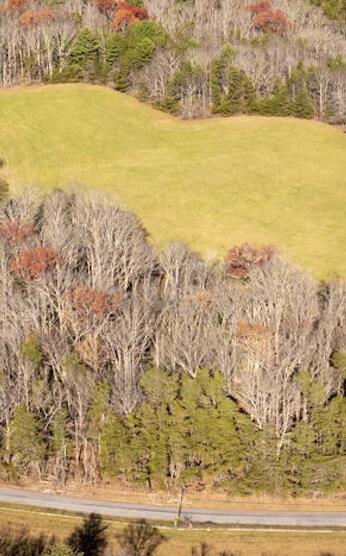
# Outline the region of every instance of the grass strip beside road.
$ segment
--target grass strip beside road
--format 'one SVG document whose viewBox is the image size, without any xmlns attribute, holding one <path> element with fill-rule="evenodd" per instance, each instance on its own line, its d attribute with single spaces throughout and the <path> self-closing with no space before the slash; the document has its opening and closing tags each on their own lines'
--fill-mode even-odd
<svg viewBox="0 0 346 556">
<path fill-rule="evenodd" d="M 265 552 L 275 556 L 313 556 L 322 551 L 331 552 L 336 556 L 345 556 L 346 536 L 346 531 L 330 531 L 296 530 L 292 531 L 284 530 L 276 531 L 265 529 L 234 529 L 222 527 L 215 529 L 200 529 L 176 530 L 158 523 L 169 540 L 159 551 L 158 556 L 167 556 L 173 554 L 177 556 L 190 556 L 192 546 L 196 546 L 201 542 L 206 542 L 212 545 L 215 550 L 231 550 L 246 556 L 259 556 Z M 0 527 L 7 524 L 25 526 L 35 533 L 43 532 L 56 536 L 60 539 L 65 539 L 82 520 L 80 515 L 47 510 L 34 507 L 24 507 L 13 504 L 1 504 L 0 511 Z M 110 541 L 116 547 L 116 535 L 125 524 L 125 520 L 107 519 Z"/>
</svg>

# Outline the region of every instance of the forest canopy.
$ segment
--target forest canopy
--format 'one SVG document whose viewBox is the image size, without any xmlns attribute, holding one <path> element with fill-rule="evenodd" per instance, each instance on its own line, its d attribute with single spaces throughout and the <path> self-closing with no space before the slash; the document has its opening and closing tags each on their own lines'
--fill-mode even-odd
<svg viewBox="0 0 346 556">
<path fill-rule="evenodd" d="M 109 480 L 156 489 L 188 485 L 194 488 L 218 488 L 243 493 L 257 490 L 295 493 L 338 490 L 345 487 L 346 419 L 346 284 L 340 280 L 318 283 L 306 273 L 286 260 L 274 246 L 241 245 L 232 247 L 224 260 L 205 261 L 182 244 L 174 244 L 161 251 L 154 247 L 136 216 L 101 196 L 77 192 L 29 190 L 0 203 L 0 476 L 7 481 L 19 477 L 48 478 L 61 485 L 72 479 L 92 482 Z"/>
<path fill-rule="evenodd" d="M 0 86 L 9 87 L 20 84 L 85 81 L 106 84 L 120 91 L 129 92 L 163 110 L 190 118 L 218 114 L 226 116 L 239 113 L 318 118 L 341 125 L 346 124 L 346 68 L 345 3 L 338 0 L 277 0 L 256 2 L 240 0 L 200 0 L 188 1 L 166 0 L 135 1 L 109 0 L 0 0 Z"/>
</svg>

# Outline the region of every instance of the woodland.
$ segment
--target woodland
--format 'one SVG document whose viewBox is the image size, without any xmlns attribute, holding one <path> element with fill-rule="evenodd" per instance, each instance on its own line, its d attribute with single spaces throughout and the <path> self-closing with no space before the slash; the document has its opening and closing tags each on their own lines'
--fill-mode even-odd
<svg viewBox="0 0 346 556">
<path fill-rule="evenodd" d="M 29 189 L 12 197 L 4 196 L 0 205 L 0 476 L 2 480 L 45 479 L 60 487 L 73 480 L 91 484 L 106 482 L 170 490 L 185 487 L 197 490 L 211 488 L 233 493 L 268 492 L 317 495 L 346 489 L 346 283 L 340 279 L 318 282 L 283 257 L 275 246 L 256 246 L 249 244 L 231 246 L 224 260 L 204 260 L 180 243 L 161 249 L 155 248 L 138 218 L 100 194 Z"/>
<path fill-rule="evenodd" d="M 0 85 L 4 87 L 26 84 L 83 81 L 106 84 L 121 92 L 128 92 L 161 109 L 188 118 L 209 116 L 213 114 L 228 115 L 242 113 L 317 118 L 342 126 L 346 124 L 346 0 L 269 0 L 254 2 L 243 0 L 145 0 L 55 0 L 0 0 Z"/>
</svg>

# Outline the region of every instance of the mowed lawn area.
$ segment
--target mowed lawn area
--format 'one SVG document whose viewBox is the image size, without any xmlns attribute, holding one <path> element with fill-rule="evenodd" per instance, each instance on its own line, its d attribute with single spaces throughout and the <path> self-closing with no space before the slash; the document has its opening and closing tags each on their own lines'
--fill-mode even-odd
<svg viewBox="0 0 346 556">
<path fill-rule="evenodd" d="M 344 251 L 346 236 L 346 135 L 339 130 L 321 123 L 288 118 L 238 117 L 191 121 L 183 121 L 154 110 L 130 97 L 103 87 L 75 84 L 0 91 L 0 156 L 6 163 L 5 172 L 12 183 L 32 183 L 47 187 L 60 186 L 71 183 L 111 191 L 140 216 L 155 242 L 162 246 L 171 241 L 186 241 L 203 255 L 214 252 L 222 256 L 232 245 L 244 242 L 260 244 L 276 244 L 294 261 L 304 265 L 318 277 L 334 274 L 346 276 L 346 259 Z"/>
</svg>

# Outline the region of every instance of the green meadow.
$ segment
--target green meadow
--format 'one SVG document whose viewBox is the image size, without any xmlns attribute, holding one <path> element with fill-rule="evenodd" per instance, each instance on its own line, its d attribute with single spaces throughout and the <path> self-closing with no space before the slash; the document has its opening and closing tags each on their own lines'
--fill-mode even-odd
<svg viewBox="0 0 346 556">
<path fill-rule="evenodd" d="M 232 245 L 244 242 L 278 245 L 291 260 L 303 265 L 319 277 L 335 274 L 346 276 L 346 258 L 344 254 L 346 235 L 346 135 L 339 130 L 321 123 L 290 118 L 271 118 L 248 116 L 189 121 L 183 121 L 157 111 L 130 97 L 103 87 L 75 84 L 13 89 L 0 92 L 0 156 L 6 163 L 3 171 L 12 185 L 29 183 L 50 187 L 78 184 L 83 187 L 101 188 L 113 193 L 116 198 L 136 212 L 157 244 L 164 245 L 171 241 L 184 241 L 205 256 L 211 252 L 223 256 Z"/>
</svg>

